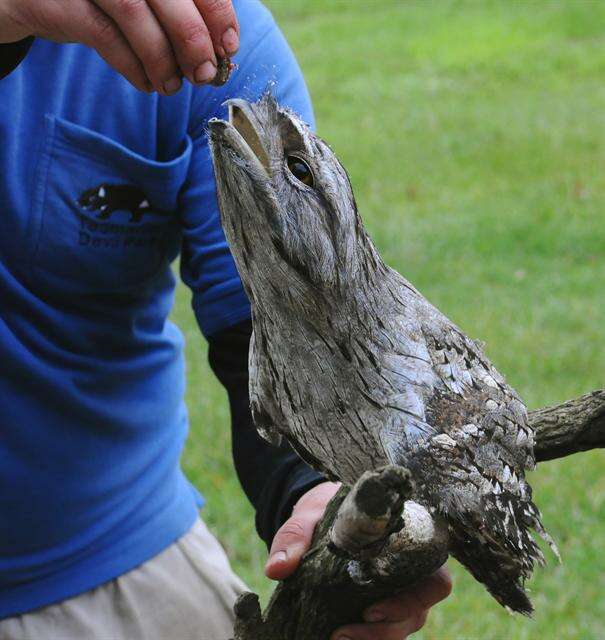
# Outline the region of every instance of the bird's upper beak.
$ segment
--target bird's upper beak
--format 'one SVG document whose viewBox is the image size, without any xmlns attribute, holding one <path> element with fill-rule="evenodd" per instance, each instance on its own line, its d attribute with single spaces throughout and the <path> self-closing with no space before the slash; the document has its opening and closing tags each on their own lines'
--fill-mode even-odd
<svg viewBox="0 0 605 640">
<path fill-rule="evenodd" d="M 260 165 L 267 177 L 271 175 L 269 159 L 259 135 L 260 125 L 251 104 L 241 99 L 232 99 L 225 102 L 228 108 L 228 121 L 213 118 L 209 122 L 210 134 L 213 145 L 226 144 L 241 157 L 254 165 Z"/>
</svg>

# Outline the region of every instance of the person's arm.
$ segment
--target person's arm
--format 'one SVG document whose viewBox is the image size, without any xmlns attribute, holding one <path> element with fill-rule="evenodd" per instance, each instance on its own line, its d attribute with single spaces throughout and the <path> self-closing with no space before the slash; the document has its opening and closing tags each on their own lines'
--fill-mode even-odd
<svg viewBox="0 0 605 640">
<path fill-rule="evenodd" d="M 27 54 L 34 40 L 33 35 L 16 42 L 6 43 L 0 43 L 0 80 L 9 75 L 21 62 Z"/>
<path fill-rule="evenodd" d="M 277 531 L 290 516 L 295 503 L 313 487 L 325 481 L 322 476 L 307 465 L 285 444 L 279 447 L 271 446 L 259 436 L 253 423 L 249 402 L 248 385 L 248 353 L 252 327 L 250 319 L 208 336 L 210 366 L 227 391 L 231 410 L 232 430 L 232 450 L 235 467 L 241 484 L 248 498 L 256 510 L 256 527 L 261 538 L 270 546 Z"/>
</svg>

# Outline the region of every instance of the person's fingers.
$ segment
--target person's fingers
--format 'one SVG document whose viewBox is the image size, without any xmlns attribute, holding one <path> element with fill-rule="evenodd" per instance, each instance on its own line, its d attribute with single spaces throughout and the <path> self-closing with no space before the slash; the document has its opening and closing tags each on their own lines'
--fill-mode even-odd
<svg viewBox="0 0 605 640">
<path fill-rule="evenodd" d="M 413 592 L 422 606 L 427 609 L 449 596 L 452 590 L 452 579 L 449 571 L 445 564 L 437 570 L 437 571 L 413 588 Z"/>
<path fill-rule="evenodd" d="M 25 7 L 23 2 L 16 1 L 10 2 L 0 2 L 0 44 L 10 43 L 14 43 L 31 35 L 34 31 L 32 22 L 29 19 L 29 13 Z"/>
<path fill-rule="evenodd" d="M 194 0 L 196 5 L 202 16 L 209 31 L 217 56 L 221 58 L 233 56 L 237 51 L 239 47 L 239 27 L 231 0 Z"/>
<path fill-rule="evenodd" d="M 338 483 L 324 482 L 314 487 L 302 496 L 293 509 L 293 514 L 278 531 L 273 540 L 265 570 L 267 577 L 277 580 L 283 579 L 292 574 L 310 545 L 316 524 L 321 519 L 327 504 L 334 495 L 340 486 Z"/>
<path fill-rule="evenodd" d="M 163 29 L 167 34 L 182 73 L 194 84 L 210 83 L 217 74 L 217 61 L 211 37 L 203 18 L 193 0 L 148 0 Z"/>
<path fill-rule="evenodd" d="M 414 633 L 423 627 L 427 619 L 428 612 L 424 611 L 416 616 L 403 622 L 392 623 L 388 622 L 383 623 L 361 624 L 348 625 L 338 629 L 330 636 L 330 640 L 405 640 L 410 634 Z"/>
<path fill-rule="evenodd" d="M 70 16 L 62 15 L 53 17 L 54 24 L 47 27 L 51 30 L 52 39 L 58 39 L 58 35 L 62 35 L 65 41 L 81 42 L 95 49 L 104 60 L 137 88 L 147 92 L 151 91 L 152 87 L 137 56 L 116 24 L 109 16 L 87 0 L 74 3 Z"/>
<path fill-rule="evenodd" d="M 170 95 L 178 91 L 181 86 L 180 71 L 171 44 L 146 0 L 95 0 L 96 4 L 113 19 L 144 67 L 147 76 L 156 90 L 161 93 Z"/>
<path fill-rule="evenodd" d="M 442 566 L 439 570 L 410 589 L 389 598 L 373 604 L 364 611 L 363 617 L 365 621 L 370 622 L 382 621 L 393 622 L 403 621 L 413 617 L 428 609 L 451 594 L 452 584 L 450 574 L 446 567 Z"/>
<path fill-rule="evenodd" d="M 56 42 L 79 42 L 93 48 L 115 69 L 137 88 L 144 91 L 151 91 L 152 87 L 138 58 L 113 19 L 89 0 L 73 0 L 66 11 L 65 3 L 59 2 L 19 3 L 20 8 L 16 18 L 30 34 Z"/>
<path fill-rule="evenodd" d="M 421 604 L 416 595 L 412 593 L 405 592 L 400 594 L 376 603 L 365 610 L 363 614 L 363 619 L 367 622 L 401 622 L 413 618 L 428 609 Z"/>
<path fill-rule="evenodd" d="M 304 513 L 299 516 L 293 516 L 279 529 L 274 538 L 265 570 L 267 577 L 277 580 L 283 579 L 290 575 L 297 567 L 301 558 L 309 547 L 312 537 L 316 521 L 309 519 Z"/>
</svg>

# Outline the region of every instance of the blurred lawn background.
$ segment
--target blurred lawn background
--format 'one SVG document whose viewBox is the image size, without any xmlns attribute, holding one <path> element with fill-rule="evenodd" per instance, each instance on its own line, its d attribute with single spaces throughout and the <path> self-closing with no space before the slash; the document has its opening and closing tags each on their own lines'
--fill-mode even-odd
<svg viewBox="0 0 605 640">
<path fill-rule="evenodd" d="M 274 0 L 268 3 L 303 67 L 315 106 L 319 133 L 330 142 L 350 174 L 362 216 L 385 258 L 471 336 L 485 340 L 489 356 L 532 408 L 561 401 L 605 385 L 605 2 L 386 2 Z M 508 616 L 455 562 L 451 562 L 456 584 L 452 597 L 433 612 L 421 637 L 442 639 L 605 638 L 605 469 L 602 451 L 545 464 L 530 476 L 546 525 L 560 545 L 564 563 L 539 570 L 529 586 L 537 609 L 534 621 Z M 253 513 L 237 483 L 231 463 L 228 410 L 225 393 L 207 368 L 205 348 L 189 309 L 189 294 L 180 288 L 174 317 L 188 338 L 188 398 L 193 430 L 185 454 L 185 469 L 208 498 L 204 516 L 227 549 L 234 566 L 251 587 L 266 597 L 272 585 L 261 574 L 267 552 L 254 533 Z"/>
</svg>

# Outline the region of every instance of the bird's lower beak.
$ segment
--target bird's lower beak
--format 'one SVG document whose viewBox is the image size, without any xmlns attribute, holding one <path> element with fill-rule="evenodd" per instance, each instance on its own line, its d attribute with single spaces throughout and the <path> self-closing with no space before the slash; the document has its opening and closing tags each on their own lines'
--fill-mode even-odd
<svg viewBox="0 0 605 640">
<path fill-rule="evenodd" d="M 260 163 L 266 174 L 270 176 L 270 165 L 267 154 L 258 134 L 254 124 L 255 119 L 249 103 L 240 99 L 232 99 L 225 103 L 228 107 L 228 122 L 221 120 L 214 119 L 209 122 L 211 135 L 215 138 L 222 134 L 229 144 L 246 159 L 250 160 L 252 155 Z"/>
<path fill-rule="evenodd" d="M 264 167 L 268 174 L 270 174 L 270 169 L 268 157 L 253 123 L 253 118 L 250 112 L 250 105 L 246 102 L 242 100 L 231 100 L 228 105 L 229 113 L 229 121 L 236 129 L 244 139 L 250 148 Z"/>
</svg>

